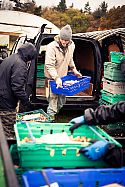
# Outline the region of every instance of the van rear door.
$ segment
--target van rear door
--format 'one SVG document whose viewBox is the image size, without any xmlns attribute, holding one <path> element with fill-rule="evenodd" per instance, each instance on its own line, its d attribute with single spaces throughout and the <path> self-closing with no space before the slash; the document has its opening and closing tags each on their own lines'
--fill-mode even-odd
<svg viewBox="0 0 125 187">
<path fill-rule="evenodd" d="M 70 108 L 75 105 L 76 105 L 77 108 L 85 106 L 86 107 L 91 107 L 95 105 L 97 106 L 98 101 L 98 97 L 100 89 L 100 79 L 101 73 L 100 75 L 101 63 L 101 56 L 99 43 L 93 39 L 91 39 L 73 35 L 73 40 L 75 44 L 74 59 L 75 64 L 77 68 L 82 74 L 83 75 L 87 76 L 91 76 L 91 84 L 90 88 L 73 96 L 67 96 L 66 99 L 66 105 L 63 107 Z M 45 94 L 45 84 L 44 67 L 45 61 L 46 45 L 52 41 L 53 41 L 55 35 L 49 34 L 50 35 L 44 34 L 42 34 L 37 40 L 36 44 L 38 51 L 38 58 L 36 62 L 36 67 L 34 85 L 32 101 L 33 103 L 34 101 L 35 105 L 42 106 L 46 106 L 48 105 Z"/>
</svg>

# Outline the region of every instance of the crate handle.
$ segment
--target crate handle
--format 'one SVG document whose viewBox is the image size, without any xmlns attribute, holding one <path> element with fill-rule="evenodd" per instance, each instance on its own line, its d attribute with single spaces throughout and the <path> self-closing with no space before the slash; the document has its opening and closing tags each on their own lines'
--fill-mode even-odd
<svg viewBox="0 0 125 187">
<path fill-rule="evenodd" d="M 62 151 L 62 155 L 64 155 L 65 157 L 67 150 L 71 150 L 72 148 L 72 150 L 76 150 L 76 156 L 80 156 L 79 149 L 80 151 L 80 149 L 72 147 L 68 148 L 67 148 L 63 150 Z"/>
<path fill-rule="evenodd" d="M 108 142 L 102 135 L 95 130 L 92 126 L 88 126 L 97 136 L 98 134 L 98 138 L 99 137 L 105 141 Z"/>
<path fill-rule="evenodd" d="M 50 151 L 50 156 L 53 157 L 55 153 L 55 150 L 51 148 L 46 147 L 48 148 L 45 149 Z"/>
<path fill-rule="evenodd" d="M 80 149 L 72 147 L 68 148 L 62 150 L 62 155 L 64 155 L 65 157 L 67 150 L 72 150 L 70 149 L 75 150 L 76 150 L 76 156 L 80 156 L 80 155 L 79 151 Z M 55 150 L 51 148 L 48 148 L 46 149 L 50 151 L 50 156 L 53 157 L 55 153 Z"/>
</svg>

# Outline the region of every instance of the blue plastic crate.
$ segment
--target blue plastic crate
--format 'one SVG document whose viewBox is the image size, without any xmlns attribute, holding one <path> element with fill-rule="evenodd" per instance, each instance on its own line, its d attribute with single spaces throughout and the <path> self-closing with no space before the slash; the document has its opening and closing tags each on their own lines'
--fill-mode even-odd
<svg viewBox="0 0 125 187">
<path fill-rule="evenodd" d="M 62 94 L 66 96 L 71 96 L 76 94 L 89 88 L 90 87 L 90 83 L 91 77 L 87 76 L 84 76 L 80 78 L 76 76 L 71 74 L 72 75 L 68 75 L 61 78 L 62 80 L 63 87 L 61 88 L 56 88 L 56 82 L 54 81 L 50 81 L 50 85 L 53 93 L 56 94 Z M 64 85 L 65 80 L 66 81 L 70 81 L 71 80 L 75 81 L 76 80 L 77 82 L 69 86 Z"/>
<path fill-rule="evenodd" d="M 125 185 L 125 167 L 121 168 L 114 169 L 116 168 L 100 169 L 73 169 L 61 170 L 47 169 L 43 171 L 46 173 L 46 174 L 48 181 L 51 183 L 57 182 L 59 186 L 60 187 L 79 187 L 77 186 L 86 187 L 101 187 L 112 183 L 116 183 L 121 185 Z M 46 183 L 41 171 L 27 171 L 29 172 L 25 172 L 22 177 L 23 178 L 24 186 L 25 187 L 37 187 L 46 185 Z"/>
</svg>

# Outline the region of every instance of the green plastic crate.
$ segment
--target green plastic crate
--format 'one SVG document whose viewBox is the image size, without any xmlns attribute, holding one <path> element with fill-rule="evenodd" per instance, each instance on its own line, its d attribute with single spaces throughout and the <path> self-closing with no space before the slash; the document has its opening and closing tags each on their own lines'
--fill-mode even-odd
<svg viewBox="0 0 125 187">
<path fill-rule="evenodd" d="M 45 78 L 44 71 L 42 70 L 37 70 L 37 78 Z"/>
<path fill-rule="evenodd" d="M 44 70 L 44 64 L 39 63 L 38 65 L 37 63 L 37 70 Z"/>
<path fill-rule="evenodd" d="M 120 81 L 125 82 L 125 78 L 123 74 L 120 69 L 120 64 L 118 64 L 110 62 L 105 62 L 104 65 L 104 78 L 106 78 L 113 81 L 118 81 L 119 82 Z"/>
<path fill-rule="evenodd" d="M 23 185 L 22 176 L 24 173 L 24 172 L 28 171 L 23 169 L 20 167 L 19 157 L 18 153 L 17 146 L 16 144 L 12 144 L 10 147 L 10 152 L 13 163 L 15 166 L 19 166 L 17 167 L 15 167 L 15 173 L 17 177 L 17 179 L 19 183 L 20 187 L 21 187 L 25 186 Z"/>
<path fill-rule="evenodd" d="M 103 90 L 101 90 L 101 99 L 111 104 L 113 104 L 120 101 L 125 101 L 125 94 L 112 94 Z"/>
<path fill-rule="evenodd" d="M 119 122 L 115 123 L 106 125 L 101 125 L 102 130 L 103 129 L 109 134 L 114 137 L 124 137 L 125 135 L 125 123 L 123 122 Z M 101 99 L 99 99 L 99 104 L 102 105 L 111 105 L 111 103 L 109 103 Z"/>
<path fill-rule="evenodd" d="M 110 52 L 111 62 L 117 63 L 121 63 L 121 60 L 125 60 L 125 53 L 121 52 Z"/>
<path fill-rule="evenodd" d="M 18 153 L 19 153 L 20 164 L 22 168 L 32 169 L 45 168 L 51 167 L 56 168 L 68 168 L 89 167 L 109 167 L 103 162 L 102 158 L 97 161 L 92 161 L 86 157 L 81 154 L 78 154 L 78 151 L 80 148 L 85 146 L 80 143 L 74 144 L 58 144 L 36 143 L 23 143 L 22 145 L 21 140 L 22 140 L 26 137 L 30 137 L 29 132 L 25 124 L 17 123 L 14 126 L 17 142 Z M 64 123 L 34 123 L 30 122 L 29 124 L 31 132 L 32 132 L 34 137 L 36 138 L 40 138 L 42 134 L 49 134 L 56 133 L 67 132 L 68 135 L 71 135 L 71 132 L 69 130 L 70 124 Z M 84 125 L 84 126 L 80 127 L 74 131 L 73 136 L 74 137 L 81 136 L 85 136 L 88 138 L 99 140 L 105 139 L 119 146 L 122 146 L 104 131 L 98 127 L 94 126 L 92 127 Z M 87 143 L 90 144 L 92 143 Z"/>
<path fill-rule="evenodd" d="M 99 100 L 99 105 L 111 105 L 111 103 L 107 102 L 101 98 Z"/>
<path fill-rule="evenodd" d="M 0 186 L 2 187 L 6 187 L 7 186 L 6 183 L 6 179 L 4 170 L 3 163 L 1 155 L 0 156 Z"/>
<path fill-rule="evenodd" d="M 22 118 L 23 117 L 26 115 L 37 114 L 39 113 L 44 115 L 42 116 L 45 116 L 46 119 L 44 120 L 36 119 L 32 120 L 34 119 L 28 120 L 26 121 L 34 121 L 47 122 L 51 122 L 51 118 L 48 116 L 50 115 L 48 115 L 41 109 L 38 110 L 30 111 L 29 112 L 17 113 L 16 120 L 18 122 L 23 121 Z"/>
<path fill-rule="evenodd" d="M 36 87 L 39 88 L 43 88 L 45 85 L 45 79 L 37 79 L 36 83 Z"/>
</svg>

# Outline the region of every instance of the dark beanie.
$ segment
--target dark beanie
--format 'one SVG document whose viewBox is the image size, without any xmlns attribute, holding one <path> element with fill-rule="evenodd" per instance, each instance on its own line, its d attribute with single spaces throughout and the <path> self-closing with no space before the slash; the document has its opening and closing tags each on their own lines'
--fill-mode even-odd
<svg viewBox="0 0 125 187">
<path fill-rule="evenodd" d="M 72 38 L 72 30 L 70 26 L 71 25 L 67 25 L 65 26 L 60 30 L 60 34 L 59 35 L 60 39 L 65 40 L 71 40 Z"/>
</svg>

